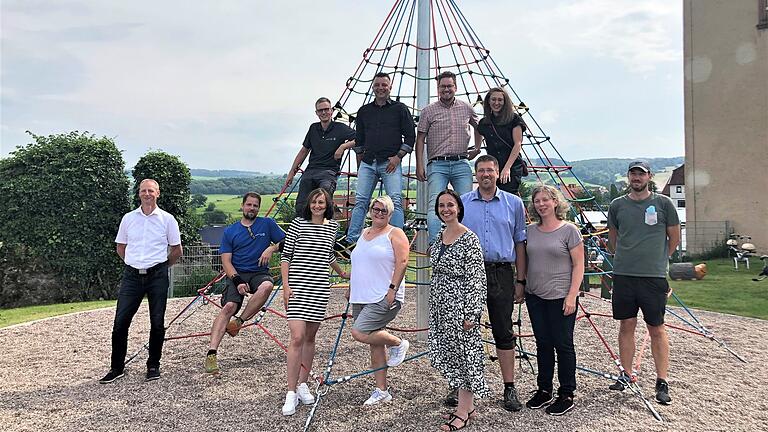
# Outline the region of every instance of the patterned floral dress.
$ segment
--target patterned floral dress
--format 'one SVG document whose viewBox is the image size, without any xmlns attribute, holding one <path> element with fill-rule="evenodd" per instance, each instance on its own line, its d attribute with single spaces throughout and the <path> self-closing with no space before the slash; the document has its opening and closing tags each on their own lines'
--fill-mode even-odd
<svg viewBox="0 0 768 432">
<path fill-rule="evenodd" d="M 430 302 L 429 337 L 429 355 L 432 366 L 443 374 L 451 387 L 464 389 L 473 393 L 480 398 L 490 395 L 484 376 L 485 359 L 479 323 L 486 300 L 487 283 L 481 246 L 476 235 L 470 231 L 464 233 L 441 253 L 443 230 L 430 248 L 432 271 Z M 478 324 L 469 331 L 463 331 L 463 320 Z"/>
</svg>

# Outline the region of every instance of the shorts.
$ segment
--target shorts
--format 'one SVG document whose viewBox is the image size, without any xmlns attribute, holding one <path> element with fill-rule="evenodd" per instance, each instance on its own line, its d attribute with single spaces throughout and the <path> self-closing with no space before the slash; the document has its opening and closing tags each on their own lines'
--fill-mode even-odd
<svg viewBox="0 0 768 432">
<path fill-rule="evenodd" d="M 353 328 L 364 333 L 369 333 L 383 329 L 396 317 L 402 306 L 400 301 L 395 300 L 393 304 L 389 305 L 385 297 L 380 302 L 365 304 L 352 304 L 353 309 L 354 323 Z"/>
<path fill-rule="evenodd" d="M 221 303 L 222 307 L 231 302 L 237 304 L 235 315 L 240 309 L 243 302 L 244 296 L 239 293 L 231 278 L 225 278 L 226 282 L 226 286 L 221 298 Z M 248 292 L 251 294 L 255 293 L 258 287 L 264 282 L 274 283 L 272 277 L 267 273 L 247 273 L 239 273 L 240 277 L 250 286 Z"/>
<path fill-rule="evenodd" d="M 642 277 L 619 275 L 614 274 L 613 281 L 612 307 L 613 311 L 613 318 L 617 320 L 636 318 L 639 310 L 643 311 L 643 320 L 650 326 L 659 326 L 664 324 L 664 318 L 669 286 L 666 278 L 656 277 Z"/>
<path fill-rule="evenodd" d="M 514 301 L 515 285 L 515 269 L 512 263 L 498 263 L 486 262 L 485 267 L 487 282 L 487 308 L 496 348 L 502 350 L 510 350 L 515 348 L 515 338 L 512 326 L 513 322 L 512 317 L 515 305 Z"/>
</svg>

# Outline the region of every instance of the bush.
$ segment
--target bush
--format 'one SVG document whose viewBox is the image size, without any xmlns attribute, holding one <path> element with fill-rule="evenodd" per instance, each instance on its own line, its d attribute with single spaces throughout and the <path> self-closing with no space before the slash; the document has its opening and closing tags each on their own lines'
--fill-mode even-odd
<svg viewBox="0 0 768 432">
<path fill-rule="evenodd" d="M 175 281 L 173 287 L 173 295 L 176 297 L 188 297 L 197 295 L 197 290 L 201 288 L 217 276 L 220 273 L 210 268 L 194 268 L 190 274 L 182 276 Z M 220 282 L 215 285 L 215 292 L 223 292 L 224 282 Z"/>
<path fill-rule="evenodd" d="M 191 199 L 189 186 L 191 181 L 190 169 L 177 157 L 161 151 L 151 151 L 140 158 L 133 170 L 134 183 L 132 196 L 134 207 L 138 207 L 141 203 L 137 193 L 141 181 L 148 178 L 156 180 L 160 186 L 160 196 L 158 200 L 158 206 L 176 217 L 179 224 L 183 245 L 199 241 L 199 230 L 202 225 L 202 219 L 194 215 L 194 211 L 190 211 Z"/>
<path fill-rule="evenodd" d="M 69 133 L 44 137 L 30 134 L 35 141 L 11 153 L 11 157 L 0 160 L 0 240 L 3 244 L 3 284 L 0 288 L 0 307 L 113 297 L 121 274 L 122 263 L 115 251 L 114 241 L 121 218 L 129 210 L 128 191 L 129 183 L 124 174 L 124 164 L 121 153 L 111 139 L 74 131 Z"/>
<path fill-rule="evenodd" d="M 712 248 L 702 253 L 698 254 L 694 254 L 690 256 L 690 259 L 694 261 L 703 260 L 707 260 L 719 258 L 729 258 L 729 248 L 724 241 L 720 243 L 713 243 Z"/>
</svg>

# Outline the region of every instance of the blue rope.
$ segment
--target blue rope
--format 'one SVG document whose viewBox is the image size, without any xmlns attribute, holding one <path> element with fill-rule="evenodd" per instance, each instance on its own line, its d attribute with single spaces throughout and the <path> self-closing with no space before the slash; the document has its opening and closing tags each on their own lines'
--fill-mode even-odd
<svg viewBox="0 0 768 432">
<path fill-rule="evenodd" d="M 330 379 L 325 382 L 328 386 L 332 385 L 346 382 L 359 377 L 372 374 L 378 371 L 383 370 L 390 367 L 385 365 L 381 367 L 373 369 L 368 369 L 360 372 L 345 376 L 339 379 Z M 427 355 L 429 351 L 425 351 L 418 354 L 408 357 L 403 360 L 403 363 L 411 361 Z"/>
</svg>

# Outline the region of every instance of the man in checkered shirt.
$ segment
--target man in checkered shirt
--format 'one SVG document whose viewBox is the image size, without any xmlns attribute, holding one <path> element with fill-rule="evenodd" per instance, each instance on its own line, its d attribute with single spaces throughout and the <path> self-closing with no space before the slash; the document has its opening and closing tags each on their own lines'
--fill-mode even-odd
<svg viewBox="0 0 768 432">
<path fill-rule="evenodd" d="M 478 118 L 471 105 L 455 98 L 456 87 L 456 74 L 446 70 L 437 77 L 439 100 L 425 107 L 420 115 L 417 131 L 416 147 L 417 177 L 419 181 L 428 180 L 429 200 L 428 208 L 433 208 L 438 194 L 447 188 L 448 184 L 460 195 L 472 191 L 472 170 L 468 161 L 479 155 L 482 139 L 476 136 L 474 149 L 468 150 L 470 136 L 469 125 L 476 129 L 478 122 Z M 441 223 L 435 212 L 429 212 L 427 217 L 430 243 L 434 241 L 441 227 Z M 424 162 L 425 141 L 427 145 L 427 163 L 425 169 Z"/>
</svg>

